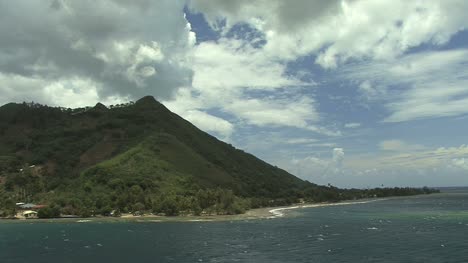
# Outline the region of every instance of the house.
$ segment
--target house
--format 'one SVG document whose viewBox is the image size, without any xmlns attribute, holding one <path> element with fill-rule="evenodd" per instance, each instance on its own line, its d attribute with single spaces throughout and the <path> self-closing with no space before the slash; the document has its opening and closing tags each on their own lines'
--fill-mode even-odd
<svg viewBox="0 0 468 263">
<path fill-rule="evenodd" d="M 22 213 L 22 214 L 26 219 L 31 218 L 37 218 L 37 216 L 38 212 L 30 210 L 27 210 Z"/>
</svg>

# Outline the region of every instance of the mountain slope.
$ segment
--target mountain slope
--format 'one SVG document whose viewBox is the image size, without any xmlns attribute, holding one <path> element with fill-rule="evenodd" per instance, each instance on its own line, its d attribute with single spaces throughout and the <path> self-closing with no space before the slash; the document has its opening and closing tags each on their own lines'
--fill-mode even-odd
<svg viewBox="0 0 468 263">
<path fill-rule="evenodd" d="M 32 103 L 15 104 L 11 103 L 0 107 L 0 198 L 0 207 L 11 207 L 11 203 L 22 201 L 42 202 L 59 206 L 63 213 L 85 215 L 98 213 L 106 214 L 115 209 L 123 211 L 149 210 L 167 214 L 212 212 L 219 213 L 237 213 L 251 207 L 293 203 L 302 198 L 313 201 L 336 200 L 353 197 L 362 197 L 364 193 L 346 191 L 331 187 L 318 186 L 300 179 L 251 155 L 233 147 L 200 130 L 187 121 L 170 111 L 152 97 L 144 97 L 136 102 L 108 107 L 98 103 L 95 107 L 75 109 L 55 108 Z"/>
</svg>

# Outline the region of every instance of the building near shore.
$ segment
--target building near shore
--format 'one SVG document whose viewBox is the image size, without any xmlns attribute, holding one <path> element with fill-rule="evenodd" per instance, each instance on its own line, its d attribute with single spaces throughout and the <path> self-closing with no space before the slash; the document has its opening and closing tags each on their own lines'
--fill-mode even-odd
<svg viewBox="0 0 468 263">
<path fill-rule="evenodd" d="M 38 212 L 30 210 L 27 210 L 22 213 L 22 214 L 26 219 L 31 218 L 37 218 L 38 216 L 37 217 Z"/>
</svg>

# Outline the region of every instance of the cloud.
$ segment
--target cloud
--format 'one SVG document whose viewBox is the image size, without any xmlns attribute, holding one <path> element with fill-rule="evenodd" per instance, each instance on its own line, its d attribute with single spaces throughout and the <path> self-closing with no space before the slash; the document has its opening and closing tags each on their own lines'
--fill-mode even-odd
<svg viewBox="0 0 468 263">
<path fill-rule="evenodd" d="M 16 100 L 35 100 L 44 103 L 67 106 L 75 106 L 75 101 L 89 105 L 99 100 L 104 100 L 108 98 L 133 99 L 149 94 L 162 98 L 168 98 L 181 86 L 191 85 L 192 72 L 189 65 L 189 52 L 194 43 L 194 36 L 183 14 L 184 3 L 177 1 L 159 1 L 155 3 L 148 1 L 131 2 L 114 0 L 96 1 L 66 1 L 62 0 L 44 1 L 2 1 L 0 12 L 0 71 L 3 81 L 0 85 L 2 92 L 1 103 Z M 50 86 L 58 86 L 69 96 L 52 96 Z M 87 87 L 77 87 L 67 83 L 88 83 Z M 22 85 L 27 92 L 15 88 Z M 42 95 L 35 98 L 36 93 Z"/>
<path fill-rule="evenodd" d="M 341 69 L 339 75 L 344 78 L 354 81 L 362 82 L 358 90 L 366 98 L 370 101 L 377 101 L 383 103 L 389 114 L 383 121 L 388 122 L 399 122 L 415 120 L 451 116 L 456 116 L 468 113 L 467 105 L 468 101 L 468 72 L 459 69 L 465 68 L 468 61 L 468 49 L 456 49 L 455 50 L 433 51 L 426 51 L 404 56 L 396 60 L 380 61 L 381 62 L 369 61 L 351 64 Z"/>
<path fill-rule="evenodd" d="M 297 96 L 289 89 L 296 89 L 311 85 L 311 83 L 305 83 L 290 74 L 286 74 L 286 65 L 279 61 L 272 60 L 261 51 L 253 47 L 248 40 L 241 40 L 224 38 L 216 42 L 201 43 L 192 50 L 192 56 L 193 81 L 191 86 L 180 89 L 174 99 L 163 102 L 171 109 L 185 118 L 193 120 L 193 112 L 203 112 L 207 114 L 214 110 L 224 112 L 230 116 L 223 117 L 223 121 L 231 123 L 231 128 L 221 130 L 215 128 L 225 136 L 228 130 L 233 130 L 235 121 L 257 126 L 286 126 L 304 129 L 313 129 L 318 133 L 330 132 L 326 128 L 312 126 L 312 123 L 318 120 L 319 116 L 315 108 L 315 101 L 311 98 L 304 96 Z M 213 123 L 206 118 L 197 118 L 197 125 L 207 128 Z M 261 100 L 256 93 L 266 94 Z"/>
<path fill-rule="evenodd" d="M 230 38 L 222 38 L 215 42 L 205 42 L 201 43 L 195 48 L 193 58 L 193 66 L 195 73 L 193 83 L 194 87 L 202 89 L 220 89 L 223 91 L 227 89 L 246 88 L 251 89 L 272 89 L 290 86 L 295 86 L 310 85 L 310 83 L 305 83 L 291 75 L 286 74 L 286 65 L 280 61 L 273 59 L 261 49 L 255 48 L 250 41 Z"/>
<path fill-rule="evenodd" d="M 457 168 L 460 168 L 464 170 L 468 170 L 468 159 L 462 158 L 455 158 L 453 159 L 452 160 L 452 165 Z"/>
<path fill-rule="evenodd" d="M 364 155 L 355 155 L 351 157 L 348 163 L 348 168 L 356 170 L 363 170 L 369 167 L 376 167 L 382 170 L 426 170 L 430 170 L 435 168 L 440 169 L 447 169 L 454 159 L 468 158 L 468 148 L 465 144 L 458 147 L 442 147 L 435 149 L 415 144 L 407 146 L 399 144 L 402 142 L 395 141 L 389 144 L 388 148 L 389 154 L 385 155 L 366 154 Z"/>
<path fill-rule="evenodd" d="M 39 77 L 24 77 L 20 75 L 6 74 L 0 72 L 0 93 L 6 97 L 1 97 L 6 101 L 32 101 L 46 103 L 55 106 L 78 107 L 85 105 L 89 105 L 89 103 L 101 100 L 105 104 L 112 104 L 121 103 L 123 99 L 127 101 L 131 99 L 118 96 L 108 96 L 106 99 L 102 100 L 97 92 L 100 84 L 95 82 L 91 79 L 81 78 L 59 78 L 52 81 L 43 79 Z"/>
<path fill-rule="evenodd" d="M 295 100 L 269 100 L 251 99 L 237 100 L 226 106 L 225 109 L 229 112 L 244 119 L 249 123 L 259 126 L 272 125 L 288 126 L 300 128 L 307 128 L 308 124 L 308 121 L 313 121 L 318 119 L 318 115 L 315 111 L 313 100 L 308 98 L 299 98 Z"/>
<path fill-rule="evenodd" d="M 264 49 L 268 52 L 280 58 L 293 60 L 299 57 L 310 54 L 316 54 L 316 62 L 325 68 L 335 68 L 340 64 L 352 59 L 363 59 L 368 58 L 380 60 L 395 58 L 404 53 L 411 48 L 426 43 L 434 45 L 441 45 L 447 42 L 451 36 L 467 27 L 468 21 L 464 13 L 468 6 L 467 1 L 446 1 L 442 4 L 438 1 L 410 2 L 402 0 L 392 1 L 283 1 L 279 0 L 265 1 L 222 1 L 192 0 L 191 5 L 192 9 L 203 13 L 212 26 L 222 32 L 227 32 L 236 24 L 245 23 L 255 28 L 264 35 L 266 43 Z"/>
<path fill-rule="evenodd" d="M 383 184 L 387 186 L 422 186 L 426 185 L 435 186 L 464 185 L 468 182 L 466 174 L 468 167 L 468 148 L 465 144 L 458 147 L 443 147 L 435 149 L 417 150 L 404 153 L 396 151 L 391 151 L 386 155 L 373 154 L 369 153 L 349 155 L 344 163 L 344 148 L 333 148 L 331 158 L 318 155 L 311 155 L 303 157 L 288 158 L 284 156 L 274 162 L 299 177 L 320 184 L 330 184 L 345 187 L 377 187 Z"/>
<path fill-rule="evenodd" d="M 364 80 L 358 87 L 358 92 L 365 100 L 369 101 L 382 100 L 387 94 L 387 89 L 385 86 L 381 86 L 373 84 L 368 80 Z"/>
<path fill-rule="evenodd" d="M 468 109 L 466 107 L 468 104 L 468 81 L 461 81 L 458 83 L 447 83 L 437 82 L 425 85 L 426 86 L 413 86 L 410 90 L 403 92 L 402 97 L 398 101 L 390 103 L 387 106 L 392 113 L 383 121 L 388 122 L 401 122 L 405 121 L 431 118 L 453 116 L 457 116 L 468 113 Z"/>
<path fill-rule="evenodd" d="M 190 2 L 191 9 L 202 13 L 211 25 L 223 35 L 227 35 L 239 25 L 247 25 L 255 30 L 259 38 L 265 42 L 259 48 L 263 56 L 272 61 L 295 61 L 299 58 L 310 55 L 316 63 L 327 69 L 339 68 L 345 77 L 354 81 L 359 85 L 358 91 L 363 99 L 371 103 L 383 103 L 388 112 L 385 122 L 398 122 L 438 117 L 453 116 L 468 113 L 466 103 L 468 102 L 466 72 L 458 70 L 468 63 L 466 50 L 436 51 L 423 52 L 413 55 L 407 54 L 415 48 L 424 45 L 431 47 L 443 46 L 456 34 L 468 28 L 468 19 L 462 11 L 468 9 L 468 1 L 413 1 L 409 3 L 403 0 L 391 1 L 294 1 L 218 1 L 194 0 Z"/>
<path fill-rule="evenodd" d="M 192 89 L 188 87 L 178 89 L 174 99 L 163 101 L 163 104 L 170 110 L 186 119 L 199 128 L 205 131 L 214 133 L 224 140 L 228 140 L 234 131 L 235 129 L 235 125 L 227 120 L 204 111 L 204 106 L 201 100 L 197 100 L 192 93 Z"/>
<path fill-rule="evenodd" d="M 317 139 L 309 138 L 291 138 L 284 141 L 288 144 L 301 144 L 312 143 L 317 142 Z"/>
<path fill-rule="evenodd" d="M 392 140 L 385 140 L 381 142 L 380 141 L 379 148 L 384 151 L 405 152 L 420 151 L 428 148 L 422 145 L 408 143 L 401 140 L 398 140 L 394 139 Z"/>
<path fill-rule="evenodd" d="M 347 123 L 343 126 L 346 128 L 359 128 L 361 125 L 361 123 L 356 123 L 352 122 L 354 123 Z"/>
<path fill-rule="evenodd" d="M 209 114 L 205 112 L 195 110 L 191 110 L 184 113 L 184 117 L 202 130 L 210 132 L 214 132 L 222 136 L 224 140 L 229 139 L 234 129 L 233 124 L 223 119 Z"/>
<path fill-rule="evenodd" d="M 336 143 L 307 143 L 309 144 L 305 144 L 305 146 L 315 148 L 331 148 L 336 146 Z"/>
<path fill-rule="evenodd" d="M 276 163 L 288 171 L 303 179 L 320 184 L 327 184 L 331 182 L 336 182 L 336 179 L 341 177 L 346 174 L 344 163 L 344 148 L 334 148 L 328 151 L 328 157 L 324 157 L 317 155 L 310 155 L 302 157 L 294 157 L 289 159 L 285 156 L 280 158 L 282 160 L 277 160 L 273 163 Z"/>
<path fill-rule="evenodd" d="M 344 149 L 342 148 L 334 148 L 332 154 L 333 152 L 332 158 L 333 162 L 337 167 L 341 167 L 344 159 L 345 154 L 344 153 Z"/>
<path fill-rule="evenodd" d="M 254 46 L 253 42 L 248 39 L 242 39 L 222 37 L 217 42 L 204 42 L 194 47 L 192 55 L 193 82 L 191 87 L 187 87 L 187 91 L 182 97 L 179 93 L 174 100 L 168 100 L 169 107 L 186 118 L 186 110 L 220 111 L 229 115 L 223 118 L 232 123 L 238 123 L 266 127 L 293 127 L 331 136 L 340 135 L 339 131 L 329 129 L 316 123 L 321 119 L 316 109 L 316 103 L 312 96 L 296 94 L 301 90 L 311 88 L 316 84 L 312 81 L 301 81 L 300 74 L 297 76 L 287 71 L 287 62 L 272 57 L 262 49 Z"/>
</svg>

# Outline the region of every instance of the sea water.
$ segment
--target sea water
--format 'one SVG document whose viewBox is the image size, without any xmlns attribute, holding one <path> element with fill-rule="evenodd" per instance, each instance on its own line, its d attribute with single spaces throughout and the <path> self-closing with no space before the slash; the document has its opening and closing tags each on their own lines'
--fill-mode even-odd
<svg viewBox="0 0 468 263">
<path fill-rule="evenodd" d="M 348 205 L 298 209 L 286 211 L 286 216 L 279 218 L 242 221 L 210 222 L 165 222 L 161 223 L 147 222 L 59 222 L 49 223 L 30 221 L 15 223 L 0 221 L 0 262 L 153 262 L 420 262 L 468 262 L 468 191 L 454 191 L 445 193 L 421 196 L 393 198 L 381 201 Z"/>
</svg>

